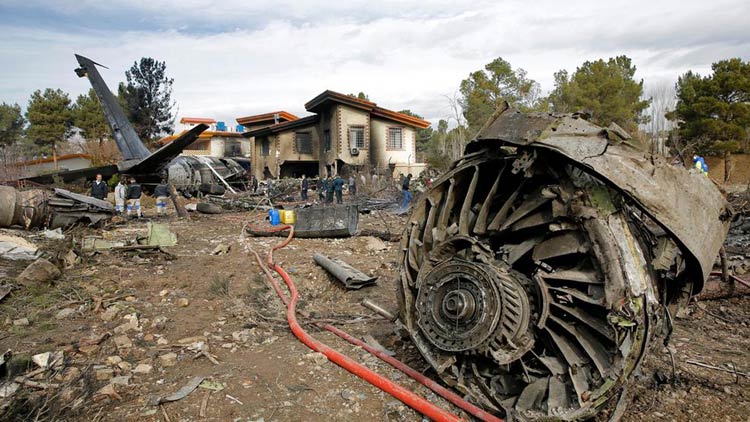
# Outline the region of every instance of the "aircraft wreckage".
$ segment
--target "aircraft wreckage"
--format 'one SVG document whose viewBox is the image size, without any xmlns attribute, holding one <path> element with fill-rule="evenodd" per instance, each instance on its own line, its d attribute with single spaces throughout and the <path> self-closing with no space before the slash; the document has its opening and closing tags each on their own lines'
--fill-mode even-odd
<svg viewBox="0 0 750 422">
<path fill-rule="evenodd" d="M 644 154 L 634 147 L 628 134 L 615 125 L 605 129 L 588 122 L 578 115 L 525 114 L 507 107 L 496 114 L 467 147 L 465 153 L 416 205 L 403 236 L 399 289 L 401 317 L 419 351 L 445 382 L 481 405 L 513 420 L 579 420 L 590 417 L 622 392 L 651 347 L 669 338 L 676 309 L 701 290 L 728 230 L 731 212 L 725 198 L 707 176 Z"/>
<path fill-rule="evenodd" d="M 62 189 L 47 190 L 39 189 L 20 191 L 8 186 L 0 186 L 0 228 L 19 226 L 27 229 L 45 227 L 53 229 L 60 227 L 65 227 L 78 223 L 87 223 L 91 225 L 95 225 L 110 219 L 114 210 L 111 203 L 84 195 L 78 194 Z"/>
</svg>

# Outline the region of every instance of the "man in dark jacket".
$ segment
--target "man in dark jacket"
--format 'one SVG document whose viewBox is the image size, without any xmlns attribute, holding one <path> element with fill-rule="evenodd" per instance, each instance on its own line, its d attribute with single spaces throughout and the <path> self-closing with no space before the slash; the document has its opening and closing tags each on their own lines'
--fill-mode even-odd
<svg viewBox="0 0 750 422">
<path fill-rule="evenodd" d="M 409 190 L 410 186 L 410 182 L 412 178 L 411 172 L 407 177 L 403 179 L 402 184 L 402 190 L 404 196 L 402 206 L 403 209 L 407 209 L 412 198 L 412 196 Z"/>
<path fill-rule="evenodd" d="M 308 180 L 304 174 L 302 175 L 301 186 L 301 198 L 304 202 L 308 200 L 308 190 L 309 184 Z"/>
<path fill-rule="evenodd" d="M 170 195 L 170 190 L 166 180 L 162 179 L 160 183 L 156 187 L 154 190 L 154 195 L 156 198 L 156 206 L 157 216 L 166 215 L 167 199 Z"/>
<path fill-rule="evenodd" d="M 133 217 L 134 211 L 138 219 L 141 217 L 141 204 L 140 199 L 142 195 L 142 189 L 140 185 L 139 185 L 134 178 L 131 178 L 127 190 L 126 194 L 127 202 L 127 213 L 128 217 Z"/>
<path fill-rule="evenodd" d="M 336 198 L 336 203 L 338 204 L 342 204 L 343 202 L 342 197 L 342 193 L 344 184 L 344 180 L 342 179 L 340 175 L 337 174 L 334 179 L 332 185 L 335 192 Z"/>
<path fill-rule="evenodd" d="M 107 183 L 103 182 L 101 173 L 96 175 L 96 180 L 93 182 L 91 190 L 91 196 L 97 199 L 105 200 L 107 196 L 108 190 Z"/>
<path fill-rule="evenodd" d="M 332 203 L 333 201 L 334 189 L 334 180 L 331 178 L 327 178 L 326 187 L 326 203 Z"/>
</svg>

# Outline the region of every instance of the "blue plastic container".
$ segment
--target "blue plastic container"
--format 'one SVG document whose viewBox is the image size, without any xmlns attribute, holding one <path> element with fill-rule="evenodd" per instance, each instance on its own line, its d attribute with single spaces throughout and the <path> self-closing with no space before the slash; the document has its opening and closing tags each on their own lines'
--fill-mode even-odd
<svg viewBox="0 0 750 422">
<path fill-rule="evenodd" d="M 275 226 L 280 224 L 280 215 L 279 210 L 275 209 L 271 209 L 270 211 L 269 209 L 269 216 L 270 224 Z"/>
</svg>

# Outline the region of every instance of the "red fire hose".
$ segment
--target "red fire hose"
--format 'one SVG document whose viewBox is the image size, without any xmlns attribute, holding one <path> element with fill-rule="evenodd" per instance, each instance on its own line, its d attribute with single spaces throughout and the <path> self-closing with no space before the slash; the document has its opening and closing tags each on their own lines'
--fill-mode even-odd
<svg viewBox="0 0 750 422">
<path fill-rule="evenodd" d="M 362 341 L 331 325 L 315 324 L 320 327 L 355 345 L 359 346 L 422 384 L 450 402 L 482 420 L 489 422 L 502 422 L 503 420 L 466 401 L 456 394 L 449 390 L 405 364 Z M 266 275 L 273 288 L 281 300 L 288 308 L 288 319 L 296 336 L 312 349 L 320 352 L 297 334 L 290 318 L 294 317 L 294 322 L 300 330 L 304 333 L 303 329 L 297 324 L 292 305 L 296 305 L 296 287 L 281 267 L 273 263 L 272 255 L 273 251 L 284 247 L 290 242 L 293 236 L 293 226 L 281 226 L 276 228 L 262 229 L 271 232 L 290 230 L 288 237 L 281 243 L 271 248 L 267 256 L 267 262 L 284 280 L 292 293 L 293 301 L 290 302 L 268 269 L 263 264 L 258 254 L 252 251 L 259 265 Z M 431 416 L 397 396 L 392 394 L 407 404 L 426 415 Z M 453 418 L 457 417 L 440 409 L 436 408 L 440 413 L 444 413 Z M 361 376 L 357 373 L 331 359 L 333 361 L 356 375 Z M 365 379 L 387 392 L 389 392 L 367 379 Z M 349 360 L 346 356 L 340 355 L 345 359 Z M 379 374 L 371 373 L 379 378 Z M 361 366 L 355 362 L 350 362 L 356 365 Z M 329 355 L 323 352 L 329 359 Z M 423 401 L 419 396 L 415 397 Z M 430 402 L 426 403 L 434 407 Z M 411 395 L 414 393 L 406 391 Z M 327 347 L 318 342 L 322 346 Z"/>
<path fill-rule="evenodd" d="M 278 265 L 272 263 L 272 251 L 286 246 L 293 236 L 293 226 L 281 226 L 271 231 L 290 230 L 290 235 L 281 243 L 271 248 L 268 255 L 269 263 L 277 274 L 284 280 L 290 292 L 291 298 L 288 302 L 287 311 L 287 320 L 292 331 L 297 338 L 311 349 L 325 355 L 329 360 L 401 401 L 434 421 L 457 422 L 462 421 L 459 417 L 438 407 L 407 389 L 376 373 L 355 361 L 331 348 L 309 335 L 299 324 L 296 317 L 296 306 L 299 298 L 296 287 L 286 272 Z M 277 295 L 281 289 L 276 289 Z"/>
</svg>

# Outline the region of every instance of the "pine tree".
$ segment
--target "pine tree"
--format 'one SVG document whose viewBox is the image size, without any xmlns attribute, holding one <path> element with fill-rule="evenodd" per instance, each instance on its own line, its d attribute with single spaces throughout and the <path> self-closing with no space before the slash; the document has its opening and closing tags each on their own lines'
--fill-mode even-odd
<svg viewBox="0 0 750 422">
<path fill-rule="evenodd" d="M 27 137 L 44 152 L 51 152 L 56 164 L 58 144 L 65 142 L 71 131 L 73 120 L 71 108 L 71 102 L 68 94 L 59 89 L 52 89 L 48 88 L 43 91 L 37 90 L 32 94 L 27 108 L 26 117 L 29 123 L 27 131 Z"/>
</svg>

